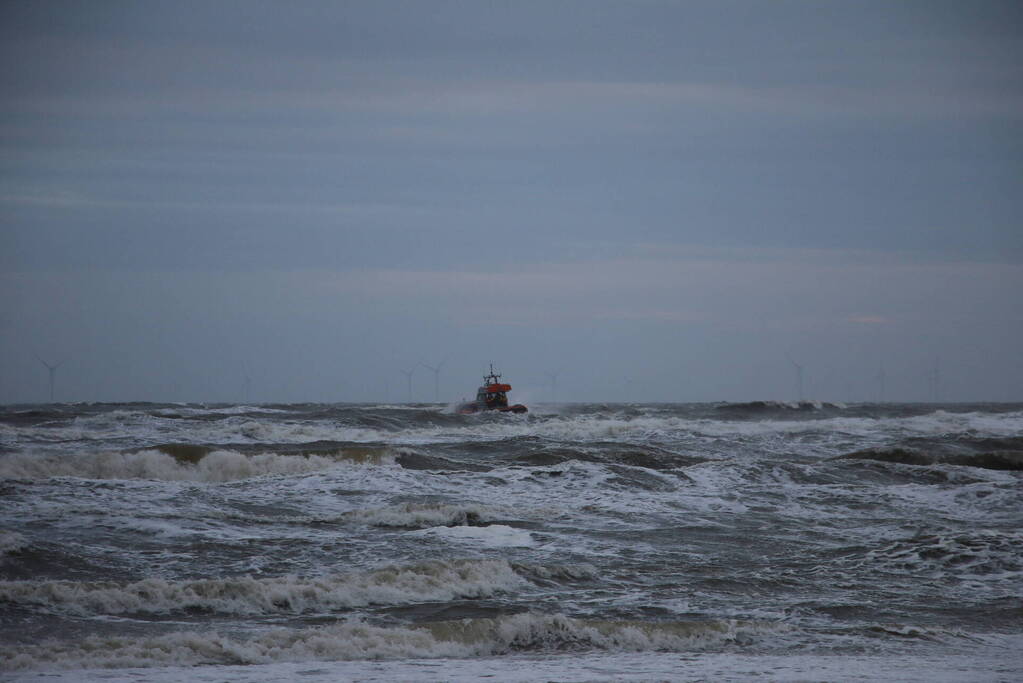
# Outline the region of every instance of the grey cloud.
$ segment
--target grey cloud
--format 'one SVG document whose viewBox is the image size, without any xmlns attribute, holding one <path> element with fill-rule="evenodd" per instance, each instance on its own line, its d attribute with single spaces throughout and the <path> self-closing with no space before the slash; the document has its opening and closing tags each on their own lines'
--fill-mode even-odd
<svg viewBox="0 0 1023 683">
<path fill-rule="evenodd" d="M 240 364 L 260 368 L 265 399 L 381 397 L 374 381 L 405 361 L 451 354 L 452 369 L 475 381 L 481 363 L 502 358 L 527 379 L 567 357 L 663 400 L 779 395 L 788 386 L 783 353 L 800 351 L 823 392 L 860 381 L 883 357 L 906 368 L 901 397 L 918 396 L 913 367 L 942 358 L 986 358 L 956 385 L 959 396 L 1006 395 L 997 372 L 1018 380 L 1019 271 L 1022 252 L 1020 11 L 1014 3 L 615 2 L 83 3 L 6 3 L 0 10 L 0 244 L 3 401 L 39 397 L 31 350 L 78 349 L 63 375 L 70 396 L 233 398 Z M 621 397 L 620 381 L 596 380 L 575 375 L 578 396 Z M 674 395 L 657 368 L 688 377 L 685 396 Z M 322 377 L 300 360 L 330 363 L 336 376 Z"/>
</svg>

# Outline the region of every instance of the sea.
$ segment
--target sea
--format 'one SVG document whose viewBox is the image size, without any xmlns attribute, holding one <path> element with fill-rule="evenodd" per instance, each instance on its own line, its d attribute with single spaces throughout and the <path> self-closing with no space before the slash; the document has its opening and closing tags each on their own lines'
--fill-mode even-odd
<svg viewBox="0 0 1023 683">
<path fill-rule="evenodd" d="M 461 414 L 444 404 L 57 404 L 0 406 L 0 679 L 19 681 L 678 681 L 1023 681 L 1023 404 L 920 404 L 753 401 L 709 404 L 538 404 L 526 414 Z"/>
</svg>

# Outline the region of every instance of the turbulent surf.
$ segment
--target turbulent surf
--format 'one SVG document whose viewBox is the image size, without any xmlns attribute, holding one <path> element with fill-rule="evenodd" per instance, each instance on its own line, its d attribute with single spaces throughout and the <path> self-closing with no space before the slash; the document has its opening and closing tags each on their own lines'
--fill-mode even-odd
<svg viewBox="0 0 1023 683">
<path fill-rule="evenodd" d="M 734 404 L 535 405 L 525 415 L 484 411 L 466 415 L 446 406 L 117 404 L 0 407 L 0 668 L 7 676 L 175 680 L 216 665 L 218 681 L 303 677 L 307 680 L 468 679 L 487 673 L 503 680 L 744 679 L 752 676 L 854 680 L 889 675 L 905 680 L 1008 680 L 1023 674 L 1023 485 L 1023 404 L 950 405 L 791 403 L 766 401 Z"/>
</svg>

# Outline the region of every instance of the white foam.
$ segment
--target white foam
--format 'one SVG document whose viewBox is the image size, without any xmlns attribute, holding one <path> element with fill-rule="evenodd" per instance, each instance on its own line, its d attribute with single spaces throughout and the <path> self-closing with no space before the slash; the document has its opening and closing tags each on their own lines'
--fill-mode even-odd
<svg viewBox="0 0 1023 683">
<path fill-rule="evenodd" d="M 940 410 L 928 414 L 902 418 L 837 417 L 791 420 L 730 420 L 696 419 L 650 412 L 606 412 L 583 414 L 536 414 L 489 416 L 468 420 L 465 424 L 399 428 L 396 420 L 393 429 L 349 426 L 330 420 L 269 420 L 243 414 L 227 414 L 224 420 L 184 420 L 136 411 L 119 411 L 76 418 L 69 427 L 3 427 L 5 443 L 34 442 L 59 446 L 70 443 L 115 441 L 131 438 L 143 443 L 297 443 L 319 441 L 402 444 L 409 445 L 504 439 L 528 436 L 580 442 L 596 441 L 653 442 L 676 441 L 680 438 L 780 435 L 808 432 L 844 434 L 883 442 L 893 436 L 935 436 L 973 431 L 991 436 L 1013 436 L 1023 432 L 1023 412 L 993 414 L 984 412 L 957 413 Z M 442 412 L 444 407 L 388 406 L 400 410 Z M 235 411 L 237 407 L 214 410 Z"/>
<path fill-rule="evenodd" d="M 529 547 L 535 545 L 535 541 L 529 532 L 504 525 L 495 524 L 487 526 L 457 526 L 451 527 L 443 526 L 409 532 L 409 535 L 432 536 L 485 547 Z"/>
<path fill-rule="evenodd" d="M 414 658 L 403 661 L 321 661 L 312 666 L 307 662 L 281 662 L 255 665 L 171 666 L 147 669 L 48 671 L 47 680 L 105 683 L 178 683 L 183 680 L 216 681 L 223 683 L 260 683 L 278 681 L 390 683 L 394 681 L 429 683 L 441 680 L 453 683 L 476 683 L 487 680 L 509 683 L 531 683 L 535 681 L 733 681 L 766 680 L 781 683 L 797 683 L 820 680 L 859 683 L 894 680 L 904 683 L 956 683 L 1023 680 L 1023 661 L 1009 649 L 985 647 L 968 654 L 946 652 L 888 657 L 871 654 L 824 654 L 688 653 L 683 657 L 674 652 L 525 654 L 475 658 Z M 9 675 L 12 681 L 38 681 L 37 671 Z"/>
<path fill-rule="evenodd" d="M 990 470 L 977 470 L 974 474 L 985 479 L 985 481 L 952 487 L 940 487 L 917 484 L 907 484 L 894 488 L 890 503 L 894 506 L 916 513 L 921 510 L 938 510 L 974 525 L 1003 524 L 1019 524 L 1019 510 L 1023 507 L 1023 488 L 1020 487 L 1018 473 Z M 948 468 L 952 466 L 937 466 Z"/>
<path fill-rule="evenodd" d="M 356 623 L 297 630 L 273 629 L 248 640 L 239 640 L 214 633 L 182 632 L 147 638 L 89 636 L 80 641 L 54 641 L 18 648 L 0 647 L 7 669 L 110 668 L 246 664 L 416 657 L 466 657 L 475 655 L 472 647 L 456 643 L 439 643 L 425 631 L 402 628 L 385 629 Z"/>
<path fill-rule="evenodd" d="M 445 413 L 445 406 L 431 403 L 411 404 L 406 403 L 402 404 L 385 403 L 381 404 L 367 404 L 361 407 L 369 409 L 400 410 L 405 411 Z"/>
<path fill-rule="evenodd" d="M 354 510 L 343 515 L 342 519 L 373 526 L 390 527 L 432 527 L 462 525 L 470 521 L 486 522 L 496 519 L 507 519 L 515 515 L 509 510 L 494 508 L 478 504 L 424 504 L 404 503 L 399 505 L 380 508 Z"/>
<path fill-rule="evenodd" d="M 163 614 L 183 610 L 205 610 L 221 614 L 244 615 L 313 613 L 378 604 L 397 604 L 488 597 L 526 585 L 526 581 L 504 560 L 459 560 L 432 562 L 414 566 L 391 567 L 363 573 L 339 574 L 308 578 L 290 576 L 260 579 L 245 577 L 191 581 L 170 581 L 154 578 L 132 583 L 52 581 L 43 582 L 21 581 L 0 581 L 0 601 L 81 616 L 131 614 Z"/>
<path fill-rule="evenodd" d="M 1019 581 L 1023 574 L 1023 533 L 1012 531 L 999 531 L 982 529 L 952 534 L 921 535 L 917 537 L 900 539 L 882 548 L 869 551 L 864 558 L 865 563 L 902 570 L 911 567 L 914 574 L 931 578 L 954 577 L 960 581 L 982 577 L 989 588 L 995 588 L 1002 581 Z"/>
<path fill-rule="evenodd" d="M 179 408 L 163 408 L 152 411 L 152 414 L 162 417 L 177 417 L 181 416 L 196 417 L 207 415 L 225 415 L 264 414 L 286 414 L 290 411 L 255 405 L 241 405 L 217 407 L 218 408 L 198 407 L 187 404 L 178 404 Z"/>
<path fill-rule="evenodd" d="M 211 451 L 195 464 L 184 462 L 158 450 L 143 450 L 138 452 L 126 453 L 109 451 L 60 455 L 54 454 L 16 453 L 0 457 L 0 479 L 41 479 L 53 477 L 76 477 L 86 479 L 145 479 L 171 481 L 224 482 L 273 475 L 295 475 L 354 465 L 353 461 L 342 456 L 338 458 L 316 455 L 280 455 L 273 453 L 248 455 L 228 450 Z M 393 462 L 393 457 L 385 456 L 383 460 Z"/>
<path fill-rule="evenodd" d="M 29 546 L 28 540 L 22 535 L 16 532 L 5 530 L 0 530 L 0 557 L 23 550 Z"/>
<path fill-rule="evenodd" d="M 0 647 L 0 655 L 11 669 L 108 668 L 226 664 L 262 664 L 278 662 L 456 657 L 484 657 L 527 649 L 533 651 L 559 651 L 567 648 L 636 652 L 665 651 L 682 652 L 712 648 L 777 630 L 778 626 L 725 621 L 681 623 L 588 622 L 557 615 L 526 613 L 498 619 L 473 619 L 431 623 L 413 627 L 379 627 L 357 622 L 299 629 L 272 629 L 245 640 L 208 633 L 186 632 L 147 638 L 90 636 L 80 641 L 52 641 L 21 647 Z"/>
</svg>

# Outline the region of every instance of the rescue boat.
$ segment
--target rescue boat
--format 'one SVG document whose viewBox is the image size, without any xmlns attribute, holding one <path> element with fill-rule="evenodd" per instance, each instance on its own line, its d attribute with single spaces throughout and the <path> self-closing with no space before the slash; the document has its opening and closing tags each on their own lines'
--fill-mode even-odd
<svg viewBox="0 0 1023 683">
<path fill-rule="evenodd" d="M 484 376 L 483 383 L 478 389 L 475 401 L 462 403 L 457 410 L 461 414 L 471 414 L 488 411 L 519 413 L 524 413 L 528 411 L 527 407 L 521 404 L 509 405 L 506 393 L 512 390 L 511 384 L 501 383 L 501 375 L 495 372 L 491 362 L 489 374 Z"/>
</svg>

